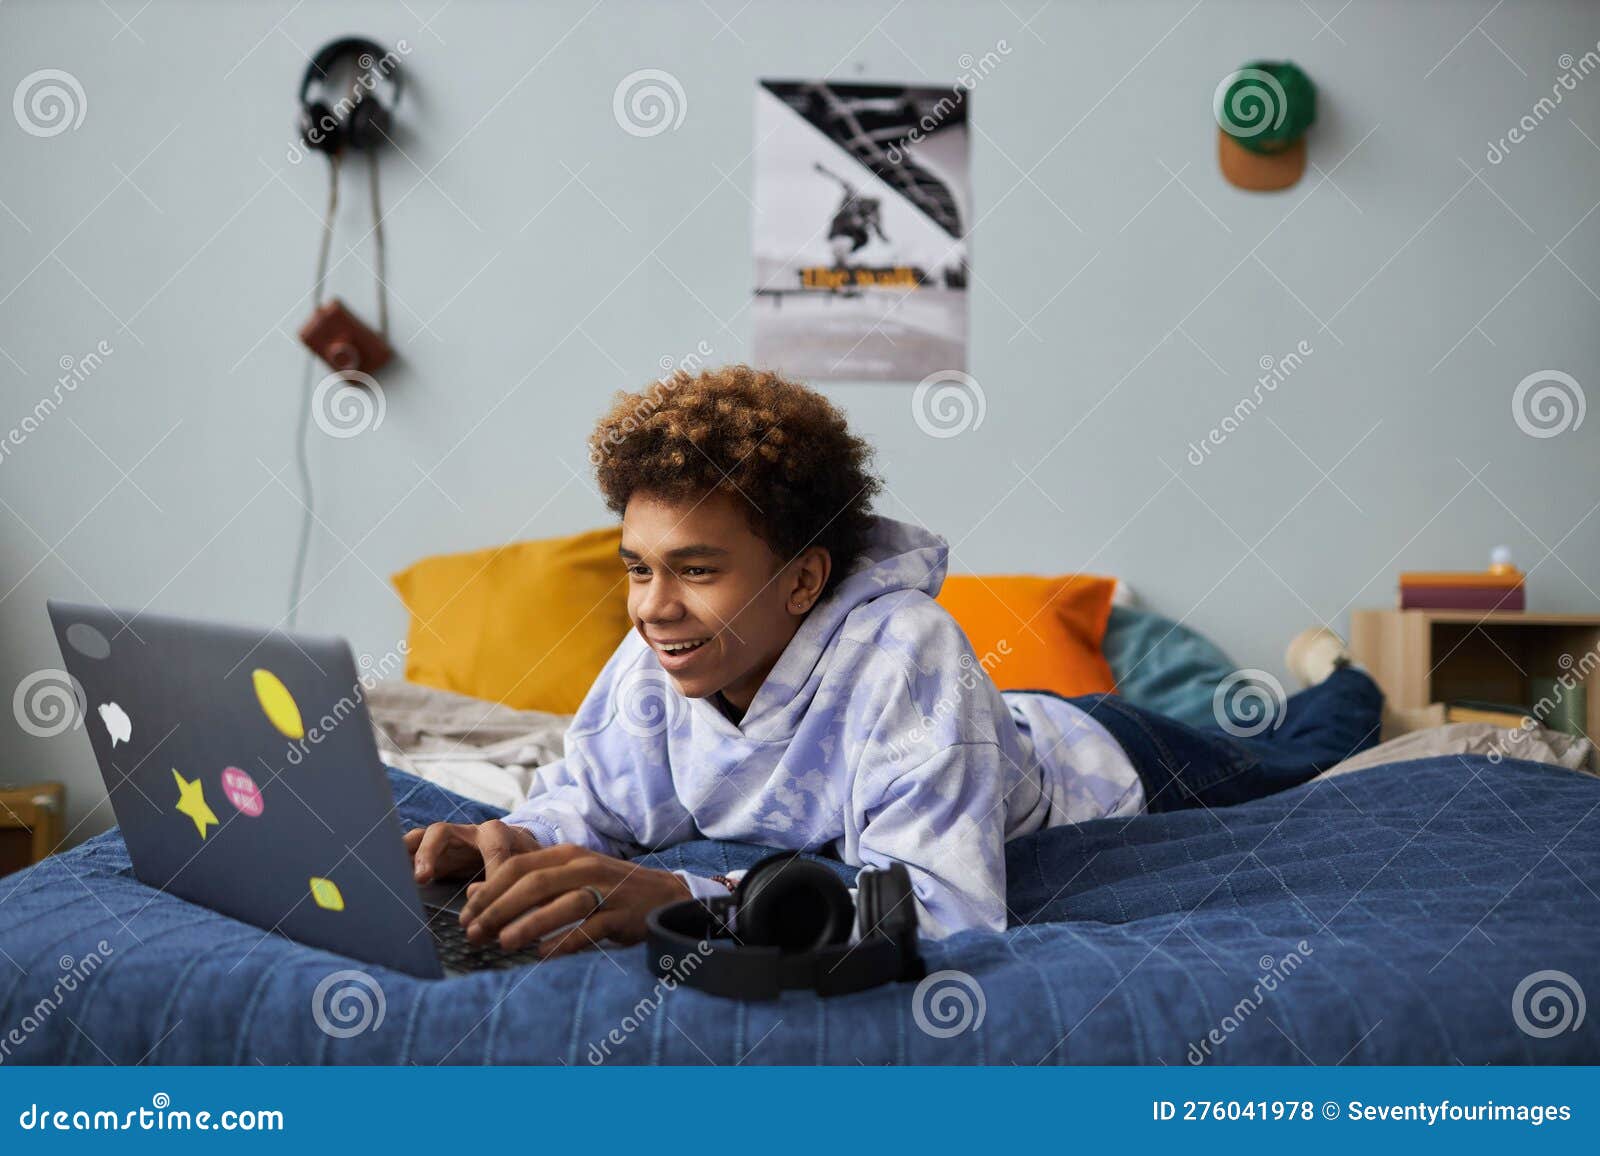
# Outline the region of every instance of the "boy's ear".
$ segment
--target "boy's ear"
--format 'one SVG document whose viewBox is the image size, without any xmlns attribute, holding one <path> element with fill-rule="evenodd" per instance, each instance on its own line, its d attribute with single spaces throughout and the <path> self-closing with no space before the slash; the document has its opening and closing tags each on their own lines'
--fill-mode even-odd
<svg viewBox="0 0 1600 1156">
<path fill-rule="evenodd" d="M 794 564 L 794 577 L 787 604 L 789 611 L 794 614 L 806 614 L 818 600 L 831 572 L 831 555 L 825 547 L 815 546 L 804 551 Z"/>
</svg>

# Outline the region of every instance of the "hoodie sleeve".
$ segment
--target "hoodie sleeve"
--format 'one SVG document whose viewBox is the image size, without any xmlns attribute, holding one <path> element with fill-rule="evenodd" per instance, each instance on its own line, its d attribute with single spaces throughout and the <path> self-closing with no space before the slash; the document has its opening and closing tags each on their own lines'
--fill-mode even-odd
<svg viewBox="0 0 1600 1156">
<path fill-rule="evenodd" d="M 529 830 L 543 846 L 570 843 L 616 857 L 626 857 L 626 849 L 639 844 L 636 827 L 625 814 L 615 812 L 601 800 L 602 781 L 583 758 L 569 755 L 538 769 L 528 798 L 503 818 L 505 822 Z"/>
<path fill-rule="evenodd" d="M 916 897 L 920 934 L 936 939 L 967 929 L 1004 930 L 1007 925 L 1005 847 L 1008 824 L 1027 802 L 1024 792 L 1038 790 L 1038 780 L 1021 773 L 1017 731 L 1007 706 L 956 621 L 930 597 L 906 597 L 868 631 L 860 631 L 847 736 L 854 756 L 843 858 L 882 869 L 897 861 L 906 867 Z"/>
<path fill-rule="evenodd" d="M 882 869 L 897 861 L 907 868 L 917 902 L 920 934 L 928 938 L 942 938 L 959 930 L 982 928 L 1003 932 L 1007 924 L 1004 848 L 1005 801 L 999 788 L 1004 779 L 1000 749 L 993 743 L 954 744 L 897 775 L 879 795 L 859 836 L 859 857 L 864 864 Z"/>
<path fill-rule="evenodd" d="M 505 822 L 529 829 L 542 844 L 571 843 L 619 858 L 694 838 L 699 831 L 677 795 L 667 747 L 667 733 L 681 717 L 682 708 L 664 673 L 641 665 L 642 646 L 632 637 L 624 640 L 585 697 L 564 739 L 564 757 L 537 770 L 527 799 L 505 817 Z"/>
</svg>

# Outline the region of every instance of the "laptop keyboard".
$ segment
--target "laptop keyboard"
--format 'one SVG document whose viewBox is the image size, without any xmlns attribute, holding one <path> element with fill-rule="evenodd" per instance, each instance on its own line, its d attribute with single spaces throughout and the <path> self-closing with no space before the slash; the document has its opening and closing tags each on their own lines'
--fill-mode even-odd
<svg viewBox="0 0 1600 1156">
<path fill-rule="evenodd" d="M 468 941 L 456 913 L 442 908 L 427 907 L 428 927 L 434 941 L 440 962 L 448 971 L 471 971 L 513 968 L 539 962 L 539 957 L 531 947 L 514 952 L 506 952 L 496 947 L 475 945 Z"/>
</svg>

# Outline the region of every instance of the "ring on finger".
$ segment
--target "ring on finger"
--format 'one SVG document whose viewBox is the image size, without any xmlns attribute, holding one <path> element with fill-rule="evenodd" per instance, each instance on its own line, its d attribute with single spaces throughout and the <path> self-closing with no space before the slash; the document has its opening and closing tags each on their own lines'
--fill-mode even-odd
<svg viewBox="0 0 1600 1156">
<path fill-rule="evenodd" d="M 605 896 L 597 886 L 592 884 L 588 885 L 584 885 L 580 890 L 585 892 L 592 896 L 594 902 L 589 914 L 592 914 L 602 908 L 605 902 Z"/>
</svg>

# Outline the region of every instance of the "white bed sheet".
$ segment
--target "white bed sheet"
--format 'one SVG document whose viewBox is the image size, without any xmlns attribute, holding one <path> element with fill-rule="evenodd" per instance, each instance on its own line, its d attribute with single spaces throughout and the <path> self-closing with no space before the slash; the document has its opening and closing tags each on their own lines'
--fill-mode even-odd
<svg viewBox="0 0 1600 1156">
<path fill-rule="evenodd" d="M 514 709 L 495 703 L 398 679 L 378 682 L 365 698 L 383 761 L 474 799 L 509 809 L 525 798 L 538 768 L 562 757 L 562 737 L 573 716 Z"/>
</svg>

